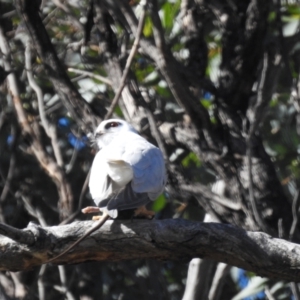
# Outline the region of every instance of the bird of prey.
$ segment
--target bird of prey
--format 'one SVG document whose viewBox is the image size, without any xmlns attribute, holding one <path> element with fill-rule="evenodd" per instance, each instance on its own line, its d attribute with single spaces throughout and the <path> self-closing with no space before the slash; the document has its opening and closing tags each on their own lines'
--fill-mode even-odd
<svg viewBox="0 0 300 300">
<path fill-rule="evenodd" d="M 90 192 L 95 203 L 101 210 L 107 212 L 111 218 L 116 218 L 119 210 L 123 210 L 137 208 L 146 204 L 150 201 L 155 199 L 163 192 L 166 180 L 165 164 L 161 150 L 150 143 L 145 139 L 139 135 L 131 125 L 124 121 L 116 119 L 111 119 L 101 123 L 95 133 L 95 138 L 99 148 L 101 149 L 97 154 L 94 160 L 91 171 L 89 184 Z"/>
<path fill-rule="evenodd" d="M 77 241 L 59 255 L 48 261 L 49 262 L 54 260 L 68 252 L 84 239 L 104 224 L 108 218 L 117 218 L 118 211 L 142 207 L 149 202 L 156 199 L 163 191 L 166 183 L 166 174 L 164 160 L 161 150 L 150 143 L 145 139 L 139 135 L 133 127 L 125 121 L 117 119 L 112 119 L 101 122 L 95 132 L 95 139 L 100 150 L 96 155 L 92 165 L 89 184 L 90 192 L 97 207 L 87 207 L 82 210 L 85 213 L 98 212 L 102 210 L 103 214 L 101 219 Z M 148 211 L 141 209 L 142 213 L 149 215 Z"/>
</svg>

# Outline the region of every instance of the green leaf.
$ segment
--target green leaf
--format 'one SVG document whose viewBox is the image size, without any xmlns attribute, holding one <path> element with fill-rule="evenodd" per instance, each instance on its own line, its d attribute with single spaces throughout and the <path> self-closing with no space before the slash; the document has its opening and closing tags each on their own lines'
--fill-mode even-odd
<svg viewBox="0 0 300 300">
<path fill-rule="evenodd" d="M 288 150 L 283 144 L 276 144 L 273 146 L 273 150 L 277 152 L 278 154 L 279 155 L 283 156 L 287 154 Z"/>
<path fill-rule="evenodd" d="M 155 89 L 158 94 L 163 97 L 167 97 L 165 98 L 171 97 L 172 94 L 171 93 L 168 88 L 160 87 L 161 86 L 156 86 Z"/>
<path fill-rule="evenodd" d="M 162 9 L 163 11 L 163 16 L 162 23 L 164 28 L 168 29 L 172 28 L 173 23 L 173 19 L 172 6 L 174 6 L 170 3 L 168 2 L 164 4 Z"/>
<path fill-rule="evenodd" d="M 121 108 L 118 106 L 117 106 L 114 111 L 117 115 L 119 117 L 123 117 L 123 114 Z"/>
<path fill-rule="evenodd" d="M 276 107 L 278 104 L 278 99 L 276 98 L 274 98 L 270 101 L 269 106 L 272 107 Z"/>
<path fill-rule="evenodd" d="M 201 166 L 201 162 L 198 158 L 195 153 L 191 152 L 182 160 L 182 164 L 184 167 L 188 167 L 192 164 L 193 164 L 197 167 L 200 167 Z"/>
<path fill-rule="evenodd" d="M 269 22 L 274 21 L 275 21 L 276 17 L 276 13 L 273 11 L 269 13 L 268 20 Z"/>
<path fill-rule="evenodd" d="M 180 1 L 178 0 L 175 3 L 167 2 L 163 5 L 161 10 L 162 14 L 162 24 L 163 26 L 169 34 L 171 32 L 173 27 L 175 18 L 179 11 L 180 5 Z"/>
<path fill-rule="evenodd" d="M 299 5 L 293 4 L 295 5 L 287 5 L 287 12 L 293 16 L 300 17 L 300 9 Z"/>
<path fill-rule="evenodd" d="M 204 108 L 208 109 L 210 106 L 211 108 L 212 102 L 213 101 L 205 99 L 201 99 L 200 101 Z"/>
<path fill-rule="evenodd" d="M 159 196 L 154 202 L 152 206 L 152 210 L 156 212 L 159 212 L 160 211 L 165 207 L 166 203 L 166 199 L 164 195 L 163 194 Z"/>
<path fill-rule="evenodd" d="M 146 37 L 150 37 L 152 34 L 152 30 L 153 24 L 151 18 L 148 16 L 146 16 L 145 19 L 143 31 L 144 36 Z"/>
</svg>

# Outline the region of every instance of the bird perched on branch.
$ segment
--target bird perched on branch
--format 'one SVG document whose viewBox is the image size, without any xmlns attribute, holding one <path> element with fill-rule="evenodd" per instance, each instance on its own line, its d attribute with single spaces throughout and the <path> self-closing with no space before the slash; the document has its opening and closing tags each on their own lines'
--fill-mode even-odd
<svg viewBox="0 0 300 300">
<path fill-rule="evenodd" d="M 152 218 L 154 213 L 146 210 L 145 205 L 151 201 L 155 200 L 163 191 L 166 183 L 166 174 L 164 160 L 161 150 L 150 143 L 145 139 L 139 135 L 133 127 L 125 121 L 116 119 L 111 119 L 102 122 L 95 131 L 95 139 L 100 150 L 96 155 L 94 159 L 91 171 L 89 183 L 90 192 L 97 207 L 87 207 L 83 209 L 83 213 L 100 212 L 104 213 L 97 223 L 77 241 L 62 253 L 51 261 L 61 256 L 70 250 L 85 238 L 104 224 L 107 219 L 112 218 L 116 218 L 120 210 L 136 209 L 136 214 L 144 215 Z"/>
<path fill-rule="evenodd" d="M 101 150 L 97 153 L 92 166 L 89 185 L 91 194 L 95 203 L 102 211 L 107 213 L 111 218 L 116 218 L 119 210 L 126 210 L 140 207 L 155 199 L 163 192 L 166 180 L 165 166 L 163 156 L 161 150 L 150 143 L 145 139 L 139 135 L 131 125 L 124 121 L 115 119 L 111 119 L 101 123 L 95 133 L 95 138 L 98 146 Z"/>
</svg>

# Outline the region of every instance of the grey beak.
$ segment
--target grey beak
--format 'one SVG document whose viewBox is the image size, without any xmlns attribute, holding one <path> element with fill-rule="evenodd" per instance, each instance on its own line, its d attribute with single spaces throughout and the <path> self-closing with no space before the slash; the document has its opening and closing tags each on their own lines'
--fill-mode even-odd
<svg viewBox="0 0 300 300">
<path fill-rule="evenodd" d="M 94 134 L 95 139 L 99 138 L 100 137 L 104 134 L 102 131 L 99 131 Z"/>
</svg>

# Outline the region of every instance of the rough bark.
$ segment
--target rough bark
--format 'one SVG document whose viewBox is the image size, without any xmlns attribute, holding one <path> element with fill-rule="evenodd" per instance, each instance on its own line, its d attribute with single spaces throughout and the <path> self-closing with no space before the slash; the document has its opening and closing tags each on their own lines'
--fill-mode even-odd
<svg viewBox="0 0 300 300">
<path fill-rule="evenodd" d="M 73 251 L 58 259 L 56 264 L 65 264 L 78 263 L 86 261 L 116 261 L 147 258 L 161 260 L 171 260 L 186 262 L 195 257 L 207 258 L 233 265 L 252 271 L 259 275 L 284 280 L 300 282 L 300 246 L 281 239 L 274 238 L 262 232 L 248 232 L 234 226 L 214 223 L 204 223 L 173 219 L 173 220 L 137 221 L 109 221 L 99 230 L 93 234 L 76 247 Z M 75 241 L 91 226 L 92 221 L 84 221 L 62 226 L 42 227 L 31 224 L 23 231 L 28 237 L 29 231 L 34 236 L 35 242 L 28 238 L 29 244 L 23 244 L 6 237 L 0 239 L 1 254 L 0 259 L 0 269 L 14 271 L 27 270 L 45 263 L 52 257 L 58 254 Z M 4 233 L 9 237 L 9 231 L 6 225 Z M 16 236 L 14 229 L 12 237 Z"/>
</svg>

